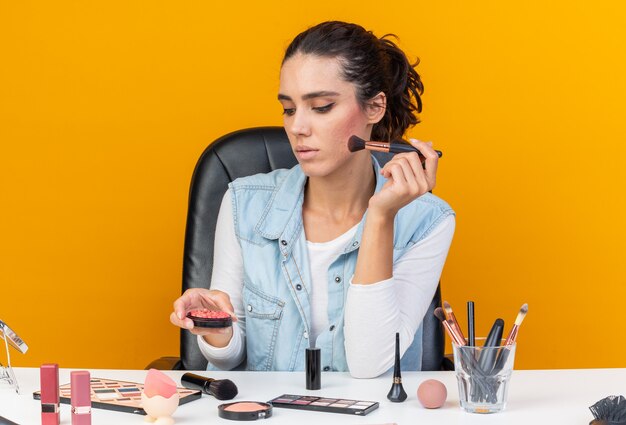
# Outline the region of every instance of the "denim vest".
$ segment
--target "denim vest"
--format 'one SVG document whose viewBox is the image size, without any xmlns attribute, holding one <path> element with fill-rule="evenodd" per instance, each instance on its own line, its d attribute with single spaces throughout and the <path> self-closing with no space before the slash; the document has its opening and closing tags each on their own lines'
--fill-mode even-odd
<svg viewBox="0 0 626 425">
<path fill-rule="evenodd" d="M 240 318 L 239 325 L 246 328 L 246 352 L 245 369 L 250 370 L 262 370 L 291 371 L 304 369 L 305 347 L 314 346 L 321 349 L 322 369 L 336 371 L 348 371 L 344 342 L 344 309 L 349 283 L 354 273 L 365 217 L 361 220 L 354 237 L 328 269 L 328 328 L 312 342 L 309 337 L 311 322 L 310 285 L 311 281 L 307 247 L 303 226 L 302 211 L 305 184 L 308 179 L 297 164 L 293 169 L 281 169 L 238 179 L 230 184 L 235 233 L 242 250 L 244 268 L 243 299 L 245 318 Z M 409 248 L 425 237 L 446 217 L 454 213 L 447 203 L 428 192 L 397 212 L 394 224 L 394 262 Z M 422 331 L 420 326 L 411 345 L 403 356 L 402 364 L 403 370 L 417 370 L 421 369 Z M 376 193 L 380 190 L 387 180 L 379 174 L 380 167 L 376 159 L 372 157 L 376 179 Z"/>
</svg>

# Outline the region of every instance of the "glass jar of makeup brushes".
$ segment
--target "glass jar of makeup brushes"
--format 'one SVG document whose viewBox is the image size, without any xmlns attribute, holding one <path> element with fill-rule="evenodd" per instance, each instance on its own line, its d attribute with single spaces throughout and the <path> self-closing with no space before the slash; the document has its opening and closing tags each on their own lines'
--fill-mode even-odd
<svg viewBox="0 0 626 425">
<path fill-rule="evenodd" d="M 461 346 L 453 344 L 455 370 L 458 383 L 460 404 L 462 409 L 471 413 L 495 413 L 504 410 L 506 406 L 508 387 L 513 369 L 516 344 L 486 347 L 482 346 L 485 338 L 476 338 L 476 346 Z"/>
</svg>

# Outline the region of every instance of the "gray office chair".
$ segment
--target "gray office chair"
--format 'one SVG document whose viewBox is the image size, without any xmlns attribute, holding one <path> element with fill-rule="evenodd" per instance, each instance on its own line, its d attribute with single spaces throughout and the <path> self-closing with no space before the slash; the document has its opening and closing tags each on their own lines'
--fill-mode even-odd
<svg viewBox="0 0 626 425">
<path fill-rule="evenodd" d="M 217 217 L 222 198 L 227 188 L 228 183 L 238 178 L 258 173 L 266 173 L 279 168 L 291 168 L 297 163 L 290 146 L 286 133 L 282 127 L 257 127 L 233 132 L 218 139 L 203 152 L 198 161 L 191 180 L 185 238 L 184 252 L 182 292 L 190 288 L 209 287 L 212 273 L 215 230 Z M 438 288 L 423 321 L 423 341 L 422 370 L 441 370 L 444 359 L 444 338 L 442 325 L 433 314 L 435 308 L 441 305 L 440 289 Z M 196 336 L 185 330 L 180 331 L 180 357 L 162 357 L 147 366 L 161 369 L 204 370 L 208 364 L 198 348 Z M 382 165 L 390 159 L 392 155 L 378 152 L 374 154 Z"/>
</svg>

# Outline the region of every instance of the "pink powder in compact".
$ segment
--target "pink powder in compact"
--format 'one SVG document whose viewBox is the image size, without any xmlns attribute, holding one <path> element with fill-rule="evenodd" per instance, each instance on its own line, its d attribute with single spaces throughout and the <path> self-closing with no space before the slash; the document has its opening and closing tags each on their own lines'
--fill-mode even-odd
<svg viewBox="0 0 626 425">
<path fill-rule="evenodd" d="M 189 315 L 194 317 L 212 319 L 226 319 L 230 317 L 230 315 L 223 311 L 218 311 L 206 309 L 196 310 L 190 312 Z"/>
<path fill-rule="evenodd" d="M 234 403 L 224 408 L 225 411 L 240 412 L 252 412 L 260 410 L 267 410 L 269 406 L 258 403 L 252 402 L 240 402 L 238 403 Z"/>
</svg>

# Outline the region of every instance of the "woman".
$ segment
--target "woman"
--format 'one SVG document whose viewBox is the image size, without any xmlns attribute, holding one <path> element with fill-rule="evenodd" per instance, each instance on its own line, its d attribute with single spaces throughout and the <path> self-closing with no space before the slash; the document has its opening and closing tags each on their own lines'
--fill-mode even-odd
<svg viewBox="0 0 626 425">
<path fill-rule="evenodd" d="M 284 126 L 299 164 L 294 168 L 235 180 L 223 198 L 217 224 L 212 289 L 190 289 L 174 302 L 171 323 L 197 334 L 201 351 L 209 361 L 209 368 L 231 369 L 245 362 L 248 370 L 303 370 L 305 348 L 315 346 L 321 349 L 323 370 L 350 371 L 354 377 L 375 377 L 393 365 L 395 332 L 400 332 L 403 352 L 411 345 L 411 359 L 421 359 L 421 322 L 434 294 L 454 232 L 454 211 L 443 201 L 428 193 L 435 185 L 438 157 L 430 144 L 411 139 L 410 143 L 426 158 L 423 167 L 416 153 L 398 154 L 382 168 L 366 149 L 351 154 L 346 143 L 352 134 L 366 140 L 395 140 L 401 138 L 409 126 L 416 124 L 421 107 L 422 81 L 402 51 L 386 37 L 379 39 L 358 25 L 341 22 L 324 22 L 298 35 L 288 47 L 282 64 L 278 99 L 284 110 Z M 233 316 L 234 325 L 221 331 L 195 328 L 185 313 L 200 308 L 224 310 Z"/>
</svg>

